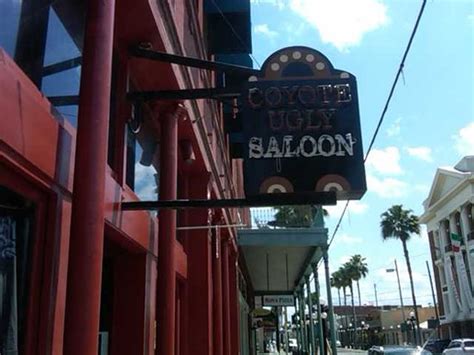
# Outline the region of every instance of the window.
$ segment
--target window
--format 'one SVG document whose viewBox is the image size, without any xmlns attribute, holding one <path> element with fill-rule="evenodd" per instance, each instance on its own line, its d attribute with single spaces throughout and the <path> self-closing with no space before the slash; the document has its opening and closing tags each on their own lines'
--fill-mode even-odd
<svg viewBox="0 0 474 355">
<path fill-rule="evenodd" d="M 132 131 L 131 126 L 127 125 L 126 129 L 127 139 L 126 183 L 136 194 L 141 200 L 158 200 L 159 176 L 159 144 L 154 137 L 150 134 L 150 130 L 140 130 Z M 144 107 L 135 108 L 136 118 L 146 115 Z"/>
<path fill-rule="evenodd" d="M 461 343 L 457 341 L 453 342 L 451 342 L 448 347 L 448 349 L 455 348 L 459 348 L 461 347 Z"/>
<path fill-rule="evenodd" d="M 0 311 L 0 354 L 14 354 L 23 353 L 23 345 L 27 310 L 29 277 L 31 270 L 32 220 L 33 210 L 29 203 L 20 196 L 5 188 L 0 186 Z"/>
<path fill-rule="evenodd" d="M 47 0 L 38 1 L 32 0 L 8 0 L 0 2 L 0 13 L 2 17 L 0 24 L 0 44 L 9 54 L 36 85 L 47 96 L 65 96 L 78 95 L 81 70 L 81 56 L 84 22 L 84 10 L 82 2 L 64 0 L 52 2 Z M 58 112 L 75 126 L 77 122 L 77 104 L 66 104 L 64 100 L 54 102 Z"/>
</svg>

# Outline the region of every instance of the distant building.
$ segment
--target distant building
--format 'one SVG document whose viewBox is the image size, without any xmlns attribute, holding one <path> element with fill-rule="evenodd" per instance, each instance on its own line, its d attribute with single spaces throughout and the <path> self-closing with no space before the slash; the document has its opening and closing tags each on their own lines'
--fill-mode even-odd
<svg viewBox="0 0 474 355">
<path fill-rule="evenodd" d="M 356 320 L 354 323 L 352 306 L 335 306 L 334 310 L 337 316 L 339 333 L 339 336 L 344 345 L 349 345 L 353 338 L 354 324 L 356 324 L 357 337 L 370 345 L 391 345 L 407 343 L 411 343 L 413 338 L 411 331 L 407 325 L 407 319 L 412 307 L 407 306 L 402 309 L 400 306 L 386 305 L 380 307 L 372 306 L 355 306 Z M 434 307 L 423 307 L 419 306 L 418 311 L 422 336 L 424 342 L 433 333 L 433 329 L 428 329 L 428 321 L 435 318 L 435 311 Z"/>
<path fill-rule="evenodd" d="M 470 336 L 474 335 L 474 301 L 473 294 L 474 270 L 474 156 L 466 156 L 453 168 L 438 168 L 428 197 L 423 203 L 425 211 L 420 218 L 420 222 L 427 225 L 437 294 L 442 336 L 452 338 Z"/>
</svg>

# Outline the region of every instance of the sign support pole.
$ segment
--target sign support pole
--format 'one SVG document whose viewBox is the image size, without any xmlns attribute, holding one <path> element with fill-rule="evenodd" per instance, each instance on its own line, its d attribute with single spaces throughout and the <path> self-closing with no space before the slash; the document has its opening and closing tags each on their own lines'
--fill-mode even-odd
<svg viewBox="0 0 474 355">
<path fill-rule="evenodd" d="M 319 347 L 320 355 L 324 355 L 324 339 L 322 321 L 321 309 L 320 300 L 320 292 L 319 277 L 317 268 L 317 264 L 313 264 L 314 275 L 314 279 L 315 289 L 317 300 L 317 309 L 318 325 L 318 329 Z"/>
<path fill-rule="evenodd" d="M 325 269 L 326 287 L 327 291 L 328 307 L 328 314 L 330 329 L 330 334 L 332 354 L 337 355 L 336 338 L 336 332 L 334 314 L 334 310 L 332 298 L 331 287 L 329 267 L 328 256 L 328 252 L 326 248 L 323 253 L 324 265 Z M 317 270 L 314 271 L 317 272 Z"/>
<path fill-rule="evenodd" d="M 315 337 L 314 330 L 313 313 L 312 309 L 313 307 L 311 295 L 310 285 L 309 274 L 306 278 L 307 295 L 309 311 L 309 335 L 310 339 L 311 349 L 310 353 L 316 354 L 316 350 Z M 320 318 L 320 314 L 318 312 L 318 318 Z"/>
</svg>

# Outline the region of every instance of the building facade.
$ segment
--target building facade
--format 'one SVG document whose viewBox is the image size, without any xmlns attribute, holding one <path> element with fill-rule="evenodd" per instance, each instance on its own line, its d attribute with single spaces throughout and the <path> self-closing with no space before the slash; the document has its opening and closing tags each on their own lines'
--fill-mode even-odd
<svg viewBox="0 0 474 355">
<path fill-rule="evenodd" d="M 451 338 L 472 336 L 474 332 L 474 301 L 473 294 L 474 270 L 474 156 L 466 156 L 453 168 L 438 168 L 428 197 L 424 202 L 424 213 L 420 218 L 420 222 L 427 225 L 428 235 L 430 245 L 438 303 L 442 336 Z"/>
<path fill-rule="evenodd" d="M 223 61 L 250 65 L 250 1 L 179 1 L 87 1 L 73 0 L 45 1 L 22 0 L 0 2 L 0 265 L 0 354 L 177 354 L 247 354 L 250 350 L 249 306 L 253 298 L 251 286 L 236 240 L 235 225 L 250 224 L 248 211 L 244 209 L 198 209 L 194 210 L 126 211 L 123 203 L 142 200 L 215 199 L 243 197 L 242 165 L 229 156 L 226 120 L 231 112 L 215 101 L 145 100 L 135 92 L 215 87 L 224 81 L 223 74 L 138 57 L 134 50 L 151 50 L 207 60 L 218 58 Z"/>
</svg>

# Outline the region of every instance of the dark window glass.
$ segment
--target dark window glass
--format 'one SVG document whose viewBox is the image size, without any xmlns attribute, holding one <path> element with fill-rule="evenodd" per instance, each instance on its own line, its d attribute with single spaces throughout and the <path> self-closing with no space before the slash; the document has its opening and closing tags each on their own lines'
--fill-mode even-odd
<svg viewBox="0 0 474 355">
<path fill-rule="evenodd" d="M 45 95 L 49 97 L 56 96 L 62 96 L 79 95 L 81 70 L 80 59 L 81 53 L 77 43 L 67 30 L 70 25 L 66 16 L 61 19 L 58 15 L 53 7 L 50 7 L 49 19 L 44 61 L 44 67 L 50 67 L 61 63 L 70 62 L 69 64 L 63 66 L 52 74 L 43 76 L 41 88 Z M 75 127 L 77 127 L 77 121 L 78 105 L 73 105 L 63 106 L 58 104 L 55 109 L 63 116 Z"/>
<path fill-rule="evenodd" d="M 127 126 L 127 144 L 126 183 L 136 194 L 142 200 L 156 200 L 158 196 L 159 158 L 159 145 L 151 135 L 144 132 L 147 130 L 141 130 L 137 133 L 133 133 L 129 126 Z"/>
<path fill-rule="evenodd" d="M 5 188 L 0 186 L 0 354 L 16 354 L 23 353 L 24 334 L 27 309 L 29 277 L 31 271 L 32 217 L 33 213 L 32 206 L 18 195 Z"/>
<path fill-rule="evenodd" d="M 0 5 L 0 44 L 37 86 L 44 92 L 45 96 L 55 96 L 78 95 L 81 71 L 80 69 L 83 32 L 84 6 L 81 2 L 66 0 L 53 1 L 49 0 L 1 0 Z M 77 118 L 77 105 L 71 106 L 58 105 L 56 109 L 76 127 Z"/>
</svg>

